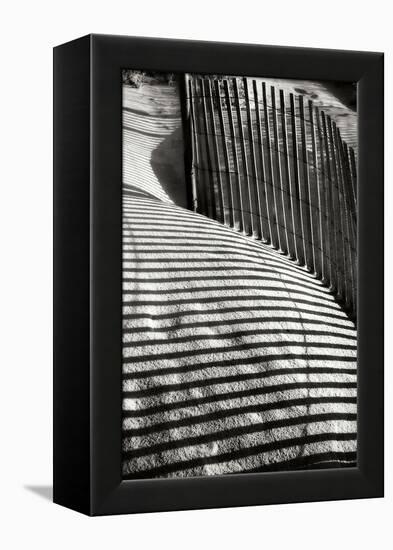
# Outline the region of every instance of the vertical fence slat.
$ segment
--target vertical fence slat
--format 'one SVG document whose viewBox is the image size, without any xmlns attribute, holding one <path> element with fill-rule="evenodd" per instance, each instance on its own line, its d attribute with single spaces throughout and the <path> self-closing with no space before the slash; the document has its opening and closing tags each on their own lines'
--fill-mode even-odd
<svg viewBox="0 0 393 550">
<path fill-rule="evenodd" d="M 205 79 L 203 91 L 206 98 L 207 106 L 209 112 L 211 135 L 210 143 L 213 149 L 213 153 L 215 164 L 215 172 L 217 184 L 217 189 L 218 203 L 221 216 L 218 220 L 228 224 L 228 214 L 226 209 L 224 209 L 224 197 L 222 175 L 220 167 L 220 159 L 217 136 L 214 107 L 212 94 L 211 83 L 209 79 Z"/>
<path fill-rule="evenodd" d="M 344 184 L 349 204 L 351 223 L 353 230 L 353 236 L 355 241 L 356 239 L 357 218 L 356 211 L 356 203 L 353 190 L 352 183 L 352 177 L 350 169 L 348 163 L 348 155 L 345 154 L 345 150 L 344 143 L 341 138 L 340 132 L 338 131 L 340 148 L 344 159 L 346 169 L 345 170 Z"/>
<path fill-rule="evenodd" d="M 207 178 L 210 183 L 209 188 L 209 193 L 210 205 L 212 212 L 212 217 L 217 220 L 217 211 L 215 193 L 215 183 L 212 164 L 211 153 L 211 147 L 209 141 L 208 117 L 207 114 L 207 105 L 206 98 L 204 94 L 203 83 L 203 79 L 199 79 L 199 91 L 202 102 L 202 119 L 204 131 L 204 136 L 206 159 L 207 166 L 208 178 Z"/>
<path fill-rule="evenodd" d="M 305 238 L 301 221 L 301 209 L 299 180 L 300 178 L 298 154 L 297 133 L 296 115 L 294 95 L 290 92 L 290 106 L 291 126 L 293 169 L 293 179 L 291 187 L 291 193 L 294 198 L 294 205 L 296 209 L 295 217 L 296 219 L 297 251 L 298 256 L 297 260 L 300 265 L 305 265 Z"/>
<path fill-rule="evenodd" d="M 355 153 L 352 147 L 348 147 L 347 144 L 345 144 L 349 151 L 350 167 L 351 171 L 352 191 L 355 206 L 357 203 L 357 171 L 356 164 Z"/>
<path fill-rule="evenodd" d="M 291 192 L 290 185 L 290 160 L 288 146 L 288 140 L 287 121 L 285 95 L 283 90 L 279 90 L 280 102 L 280 115 L 281 125 L 282 147 L 282 173 L 283 201 L 285 212 L 285 220 L 287 232 L 287 236 L 288 254 L 291 259 L 297 259 L 297 244 L 295 232 L 294 207 L 293 202 L 294 198 Z"/>
<path fill-rule="evenodd" d="M 346 187 L 348 195 L 348 199 L 350 203 L 351 212 L 353 212 L 353 217 L 352 215 L 354 225 L 356 228 L 356 206 L 357 202 L 356 193 L 356 173 L 353 172 L 353 169 L 357 170 L 351 163 L 351 153 L 352 149 L 348 147 L 346 143 L 344 143 L 340 136 L 339 140 L 340 146 L 342 153 L 344 169 L 344 183 Z"/>
<path fill-rule="evenodd" d="M 320 165 L 318 159 L 318 155 L 316 133 L 316 128 L 314 120 L 315 114 L 314 104 L 310 99 L 308 104 L 309 108 L 310 130 L 312 154 L 313 175 L 314 173 L 313 183 L 310 194 L 312 206 L 313 207 L 311 212 L 312 218 L 313 233 L 314 255 L 314 272 L 319 277 L 323 277 L 324 247 L 322 236 L 323 225 L 321 205 L 321 188 Z"/>
<path fill-rule="evenodd" d="M 192 209 L 196 212 L 200 212 L 200 193 L 198 188 L 199 178 L 196 172 L 198 169 L 198 153 L 197 149 L 199 140 L 195 139 L 195 117 L 192 93 L 192 79 L 186 77 L 190 75 L 185 75 L 185 83 L 187 87 L 187 92 L 186 92 L 188 104 L 190 123 L 191 142 L 192 158 L 191 174 L 192 188 Z"/>
<path fill-rule="evenodd" d="M 344 174 L 345 180 L 349 182 L 349 188 L 353 199 L 352 203 L 356 204 L 354 176 L 352 169 L 351 162 L 351 158 L 350 149 L 347 144 L 343 142 L 342 145 L 343 153 L 343 164 Z"/>
<path fill-rule="evenodd" d="M 280 184 L 281 177 L 279 161 L 278 144 L 278 135 L 276 136 L 277 123 L 276 118 L 275 92 L 273 86 L 270 87 L 271 113 L 273 131 L 271 133 L 269 110 L 267 110 L 268 115 L 266 123 L 269 155 L 271 166 L 271 179 L 273 191 L 274 204 L 278 238 L 278 244 L 277 248 L 280 253 L 284 253 L 287 251 L 285 226 L 283 216 L 283 209 L 281 199 L 281 191 Z"/>
<path fill-rule="evenodd" d="M 237 116 L 238 131 L 240 146 L 243 168 L 243 177 L 246 184 L 244 191 L 246 198 L 247 210 L 248 216 L 246 217 L 249 221 L 244 229 L 246 234 L 251 234 L 255 236 L 257 233 L 255 215 L 253 211 L 253 206 L 251 186 L 247 158 L 243 128 L 242 111 L 240 103 L 240 99 L 238 83 L 237 79 L 233 77 L 232 82 L 234 93 L 235 105 Z"/>
<path fill-rule="evenodd" d="M 258 216 L 256 220 L 255 235 L 258 239 L 262 239 L 262 224 L 260 204 L 261 204 L 258 182 L 258 174 L 255 149 L 254 136 L 253 124 L 251 108 L 250 92 L 249 89 L 248 79 L 245 77 L 243 80 L 247 116 L 248 136 L 249 148 L 250 152 L 251 176 L 252 198 L 253 204 L 257 206 Z"/>
<path fill-rule="evenodd" d="M 183 136 L 184 150 L 184 160 L 187 203 L 189 209 L 196 210 L 196 206 L 195 202 L 196 198 L 196 182 L 194 164 L 194 141 L 192 137 L 191 106 L 189 87 L 189 75 L 185 73 L 179 76 L 179 94 L 180 98 Z"/>
<path fill-rule="evenodd" d="M 352 275 L 352 299 L 353 313 L 356 314 L 357 296 L 357 235 L 356 212 L 356 207 L 354 203 L 350 179 L 346 170 L 343 182 L 344 191 L 349 213 L 348 219 L 349 233 L 348 237 L 350 244 L 350 252 Z M 345 151 L 339 130 L 338 132 L 338 139 L 343 158 L 346 152 Z"/>
<path fill-rule="evenodd" d="M 334 236 L 336 259 L 337 286 L 336 290 L 338 298 L 342 299 L 344 294 L 343 286 L 344 282 L 343 269 L 344 262 L 343 257 L 343 252 L 341 243 L 340 226 L 340 212 L 341 206 L 338 191 L 338 179 L 339 173 L 337 163 L 337 155 L 340 151 L 336 151 L 333 135 L 332 119 L 327 115 L 326 120 L 328 133 L 328 137 L 330 145 L 330 155 L 332 167 L 332 181 L 330 186 L 332 198 L 332 202 L 334 217 Z"/>
<path fill-rule="evenodd" d="M 356 307 L 354 299 L 354 290 L 356 274 L 355 273 L 355 260 L 352 248 L 354 241 L 351 221 L 350 202 L 348 190 L 346 184 L 346 180 L 347 176 L 344 161 L 344 152 L 341 146 L 339 131 L 338 133 L 338 140 L 339 146 L 342 152 L 340 156 L 342 160 L 343 170 L 343 188 L 344 204 L 346 209 L 345 216 L 345 225 L 346 245 L 348 261 L 348 273 L 351 285 L 350 294 L 347 299 L 347 305 L 350 307 Z"/>
<path fill-rule="evenodd" d="M 316 108 L 310 99 L 305 106 L 303 97 L 290 93 L 287 106 L 284 92 L 272 86 L 268 96 L 266 83 L 262 82 L 262 96 L 259 95 L 259 82 L 242 77 L 227 79 L 222 81 L 192 77 L 186 85 L 185 97 L 188 103 L 186 120 L 192 137 L 189 166 L 194 208 L 199 212 L 207 215 L 271 245 L 279 251 L 286 253 L 300 265 L 304 265 L 335 293 L 355 316 L 356 310 L 357 277 L 356 268 L 357 261 L 356 162 L 354 151 L 342 140 L 339 129 L 329 116 Z"/>
<path fill-rule="evenodd" d="M 279 137 L 278 132 L 277 109 L 275 89 L 273 85 L 271 88 L 272 118 L 273 124 L 273 144 L 274 142 L 273 157 L 274 161 L 273 168 L 275 171 L 274 181 L 277 191 L 276 202 L 278 211 L 277 216 L 279 227 L 281 251 L 286 254 L 288 253 L 288 236 L 286 214 L 286 210 L 284 206 L 284 197 L 283 184 Z"/>
<path fill-rule="evenodd" d="M 332 291 L 335 292 L 337 287 L 337 279 L 336 268 L 337 266 L 335 250 L 334 223 L 334 215 L 332 202 L 331 185 L 332 179 L 330 161 L 329 141 L 328 140 L 327 127 L 325 113 L 321 110 L 323 137 L 325 151 L 326 169 L 326 184 L 325 188 L 326 208 L 327 222 L 329 234 L 329 248 L 330 270 L 330 286 Z"/>
<path fill-rule="evenodd" d="M 268 207 L 273 216 L 271 216 L 272 222 L 272 245 L 281 251 L 279 223 L 277 212 L 276 190 L 274 185 L 273 172 L 273 167 L 272 148 L 270 136 L 270 126 L 268 105 L 267 100 L 266 85 L 263 81 L 262 86 L 262 91 L 264 111 L 265 134 L 266 140 L 267 166 L 268 196 Z"/>
<path fill-rule="evenodd" d="M 309 174 L 309 169 L 307 153 L 306 128 L 303 96 L 298 96 L 299 108 L 299 115 L 301 150 L 302 171 L 303 177 L 300 178 L 300 185 L 301 217 L 303 234 L 305 241 L 305 263 L 308 270 L 314 272 L 313 239 L 311 221 L 310 185 Z"/>
<path fill-rule="evenodd" d="M 320 219 L 322 227 L 322 239 L 324 244 L 323 249 L 323 259 L 322 282 L 327 285 L 330 285 L 331 275 L 330 241 L 329 223 L 327 210 L 326 191 L 326 187 L 329 183 L 327 180 L 327 174 L 324 142 L 322 129 L 321 114 L 318 109 L 315 109 L 317 126 L 318 141 L 320 157 L 320 173 L 321 173 L 319 194 L 320 200 L 319 206 L 321 214 Z"/>
<path fill-rule="evenodd" d="M 240 187 L 241 183 L 240 181 L 239 166 L 236 143 L 236 139 L 233 115 L 232 110 L 231 99 L 228 80 L 224 80 L 224 88 L 227 110 L 232 147 L 232 152 L 234 168 L 236 193 L 234 193 L 235 200 L 233 204 L 234 212 L 235 228 L 240 231 L 244 231 L 245 225 L 245 214 L 243 206 L 243 201 Z"/>
<path fill-rule="evenodd" d="M 191 79 L 189 83 L 190 88 L 191 114 L 193 123 L 194 149 L 194 167 L 196 171 L 197 184 L 196 189 L 197 196 L 196 203 L 197 212 L 208 216 L 208 208 L 207 189 L 205 175 L 203 168 L 203 163 L 201 149 L 202 144 L 201 133 L 199 122 L 199 115 L 195 104 L 196 92 L 196 84 L 194 79 Z"/>
<path fill-rule="evenodd" d="M 337 125 L 333 124 L 333 138 L 336 151 L 336 155 L 338 170 L 338 189 L 340 212 L 339 222 L 341 242 L 342 252 L 342 263 L 343 285 L 343 300 L 348 308 L 350 308 L 352 304 L 351 296 L 352 282 L 352 275 L 350 251 L 350 243 L 348 240 L 346 226 L 346 221 L 348 218 L 348 205 L 345 199 L 343 182 L 344 178 L 344 173 L 345 167 L 338 139 Z"/>
<path fill-rule="evenodd" d="M 228 208 L 228 224 L 233 227 L 234 221 L 234 211 L 233 213 L 234 195 L 231 174 L 227 142 L 225 122 L 224 119 L 221 101 L 220 84 L 219 80 L 215 80 L 214 84 L 216 95 L 217 107 L 219 118 L 220 128 L 220 132 L 222 140 L 222 146 L 224 159 L 224 163 L 227 181 L 226 193 Z"/>
<path fill-rule="evenodd" d="M 255 103 L 256 121 L 259 151 L 259 159 L 261 174 L 261 181 L 259 181 L 260 199 L 259 207 L 262 223 L 263 240 L 267 243 L 272 243 L 272 215 L 268 207 L 267 198 L 268 193 L 267 189 L 267 185 L 265 165 L 263 135 L 259 99 L 259 95 L 257 81 L 253 80 L 254 101 Z"/>
</svg>

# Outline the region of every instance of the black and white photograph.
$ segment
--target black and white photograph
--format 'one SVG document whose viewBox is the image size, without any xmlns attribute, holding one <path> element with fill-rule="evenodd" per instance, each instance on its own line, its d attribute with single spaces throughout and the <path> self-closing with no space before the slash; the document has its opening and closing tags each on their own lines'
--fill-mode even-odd
<svg viewBox="0 0 393 550">
<path fill-rule="evenodd" d="M 171 478 L 329 468 L 345 468 L 357 465 L 357 182 L 358 148 L 357 85 L 351 82 L 292 80 L 257 76 L 156 72 L 131 68 L 122 70 L 122 198 L 122 475 L 123 479 Z"/>
<path fill-rule="evenodd" d="M 2 332 L 1 459 L 2 519 L 0 547 L 9 550 L 131 549 L 140 550 L 315 550 L 386 549 L 391 536 L 393 477 L 384 474 L 392 460 L 393 385 L 385 382 L 389 377 L 391 328 L 393 254 L 389 254 L 393 231 L 393 157 L 384 143 L 393 143 L 392 72 L 385 63 L 393 58 L 393 37 L 389 4 L 383 0 L 318 3 L 301 0 L 184 3 L 180 0 L 139 2 L 78 0 L 54 3 L 21 1 L 5 3 L 2 12 L 1 114 L 2 146 Z"/>
</svg>

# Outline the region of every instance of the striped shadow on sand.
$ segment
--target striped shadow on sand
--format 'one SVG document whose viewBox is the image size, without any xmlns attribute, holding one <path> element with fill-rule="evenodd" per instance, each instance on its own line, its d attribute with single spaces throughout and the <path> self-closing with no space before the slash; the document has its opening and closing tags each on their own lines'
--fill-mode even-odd
<svg viewBox="0 0 393 550">
<path fill-rule="evenodd" d="M 122 472 L 124 479 L 213 475 L 246 472 L 351 466 L 356 465 L 356 329 L 328 289 L 304 269 L 267 246 L 201 215 L 175 205 L 164 196 L 153 197 L 142 190 L 134 191 L 128 185 L 123 200 L 123 447 Z"/>
</svg>

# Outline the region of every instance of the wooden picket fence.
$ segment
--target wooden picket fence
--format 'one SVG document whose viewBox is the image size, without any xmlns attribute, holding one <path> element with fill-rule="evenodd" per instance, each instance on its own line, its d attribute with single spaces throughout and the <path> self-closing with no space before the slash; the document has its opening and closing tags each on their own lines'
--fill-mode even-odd
<svg viewBox="0 0 393 550">
<path fill-rule="evenodd" d="M 287 94 L 282 90 L 258 80 L 240 77 L 223 79 L 185 75 L 185 119 L 189 138 L 189 157 L 188 168 L 194 210 L 270 245 L 303 266 L 330 287 L 349 312 L 356 316 L 357 210 L 357 180 L 355 152 L 342 139 L 338 127 L 332 119 L 310 101 L 306 101 L 302 95 Z"/>
</svg>

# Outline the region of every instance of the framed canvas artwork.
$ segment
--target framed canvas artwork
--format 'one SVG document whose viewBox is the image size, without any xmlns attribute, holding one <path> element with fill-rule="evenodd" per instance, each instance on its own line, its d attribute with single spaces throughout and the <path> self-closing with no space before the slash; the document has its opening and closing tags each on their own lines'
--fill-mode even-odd
<svg viewBox="0 0 393 550">
<path fill-rule="evenodd" d="M 91 515 L 371 497 L 383 496 L 383 54 L 377 53 L 90 35 L 54 49 L 54 502 Z"/>
</svg>

